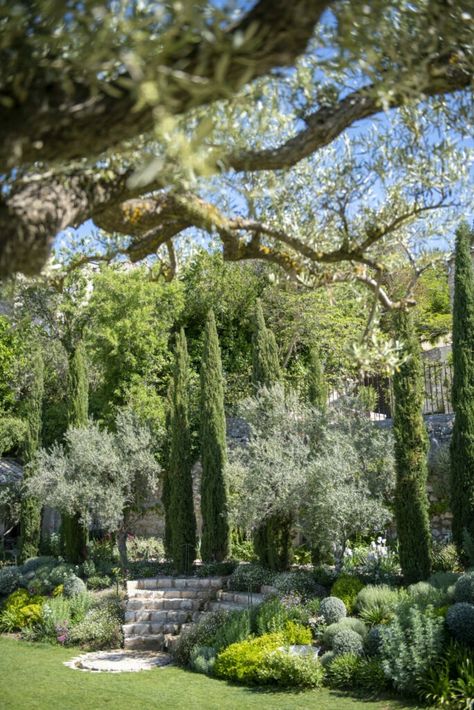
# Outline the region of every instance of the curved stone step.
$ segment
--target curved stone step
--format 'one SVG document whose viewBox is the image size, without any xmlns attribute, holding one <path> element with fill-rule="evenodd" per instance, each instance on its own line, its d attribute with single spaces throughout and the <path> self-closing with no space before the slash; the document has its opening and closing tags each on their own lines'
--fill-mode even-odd
<svg viewBox="0 0 474 710">
<path fill-rule="evenodd" d="M 217 601 L 227 602 L 234 603 L 246 606 L 259 604 L 263 602 L 265 598 L 265 595 L 257 593 L 231 592 L 220 591 L 217 594 Z"/>
<path fill-rule="evenodd" d="M 214 601 L 215 602 L 210 602 L 208 606 L 208 610 L 213 612 L 216 611 L 236 611 L 243 610 L 248 608 L 248 604 L 239 604 L 234 602 Z"/>
<path fill-rule="evenodd" d="M 165 634 L 150 635 L 150 634 L 145 636 L 134 636 L 129 638 L 125 638 L 124 643 L 124 648 L 128 650 L 151 650 L 162 651 L 165 645 Z"/>
</svg>

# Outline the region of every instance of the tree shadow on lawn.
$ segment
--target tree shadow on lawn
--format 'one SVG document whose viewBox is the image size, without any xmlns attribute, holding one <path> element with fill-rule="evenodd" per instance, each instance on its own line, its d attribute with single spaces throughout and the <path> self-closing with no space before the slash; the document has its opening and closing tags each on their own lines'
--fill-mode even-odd
<svg viewBox="0 0 474 710">
<path fill-rule="evenodd" d="M 403 698 L 393 693 L 373 694 L 366 694 L 355 691 L 351 692 L 346 691 L 332 690 L 328 688 L 323 688 L 327 696 L 335 699 L 341 699 L 367 705 L 369 710 L 371 705 L 378 703 L 378 710 L 427 710 L 427 707 L 418 705 L 415 700 Z M 245 691 L 251 694 L 266 696 L 279 695 L 283 694 L 289 697 L 294 696 L 298 697 L 310 693 L 317 695 L 319 688 L 311 689 L 305 688 L 299 689 L 274 686 L 246 686 Z M 383 703 L 388 703 L 385 705 L 380 705 Z M 228 683 L 230 686 L 235 684 Z"/>
</svg>

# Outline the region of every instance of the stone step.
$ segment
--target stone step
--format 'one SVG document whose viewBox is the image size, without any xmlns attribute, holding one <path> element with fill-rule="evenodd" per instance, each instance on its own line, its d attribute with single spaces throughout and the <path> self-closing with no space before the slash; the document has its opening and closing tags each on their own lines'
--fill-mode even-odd
<svg viewBox="0 0 474 710">
<path fill-rule="evenodd" d="M 129 591 L 128 596 L 129 599 L 151 599 L 155 600 L 164 599 L 201 599 L 205 600 L 216 596 L 217 589 L 209 588 L 188 588 L 181 590 L 172 589 L 162 590 L 151 590 L 133 589 Z"/>
<path fill-rule="evenodd" d="M 132 620 L 138 619 L 141 614 L 144 619 L 148 615 L 161 611 L 185 611 L 189 612 L 201 610 L 205 604 L 205 600 L 177 599 L 166 599 L 151 602 L 144 602 L 138 607 L 135 605 L 130 605 L 129 601 L 126 606 L 125 620 L 128 621 L 127 614 Z"/>
<path fill-rule="evenodd" d="M 145 636 L 135 636 L 124 639 L 124 648 L 127 650 L 139 650 L 162 651 L 165 649 L 165 634 L 150 635 L 150 634 Z"/>
<path fill-rule="evenodd" d="M 127 593 L 130 594 L 138 590 L 152 590 L 161 591 L 167 589 L 178 589 L 182 590 L 189 589 L 221 589 L 224 581 L 222 577 L 209 577 L 205 578 L 189 577 L 156 577 L 154 578 L 146 578 L 127 582 Z"/>
<path fill-rule="evenodd" d="M 246 606 L 259 604 L 263 602 L 265 598 L 264 594 L 254 593 L 234 592 L 218 591 L 217 596 L 217 601 L 227 602 L 234 603 Z"/>
<path fill-rule="evenodd" d="M 215 601 L 209 603 L 207 609 L 212 612 L 219 611 L 230 611 L 228 612 L 243 610 L 248 608 L 248 604 L 241 604 L 233 602 Z"/>
<path fill-rule="evenodd" d="M 261 593 L 265 596 L 276 594 L 278 593 L 278 592 L 277 588 L 271 585 L 262 585 L 261 589 Z"/>
</svg>

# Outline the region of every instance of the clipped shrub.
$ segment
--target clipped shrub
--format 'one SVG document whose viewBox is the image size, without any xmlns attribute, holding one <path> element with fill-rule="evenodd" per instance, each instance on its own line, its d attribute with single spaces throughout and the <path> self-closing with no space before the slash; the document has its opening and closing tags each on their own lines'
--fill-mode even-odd
<svg viewBox="0 0 474 710">
<path fill-rule="evenodd" d="M 0 568 L 0 596 L 6 596 L 10 594 L 20 585 L 21 577 L 21 572 L 19 567 L 11 565 Z"/>
<path fill-rule="evenodd" d="M 460 642 L 474 647 L 474 605 L 466 602 L 457 602 L 448 609 L 446 616 L 446 623 L 450 632 L 455 639 Z"/>
<path fill-rule="evenodd" d="M 326 667 L 326 678 L 330 687 L 341 689 L 352 688 L 355 686 L 355 677 L 361 661 L 359 655 L 352 653 L 345 653 L 341 655 L 336 655 Z"/>
<path fill-rule="evenodd" d="M 363 651 L 363 638 L 357 633 L 349 628 L 338 630 L 338 632 L 334 635 L 332 642 L 332 649 L 337 656 L 345 654 L 349 654 L 362 655 Z"/>
<path fill-rule="evenodd" d="M 318 660 L 314 655 L 292 655 L 283 651 L 276 651 L 266 656 L 259 671 L 259 682 L 275 684 L 281 687 L 289 688 L 293 687 L 300 688 L 318 688 L 322 686 L 325 673 L 324 669 Z"/>
<path fill-rule="evenodd" d="M 400 593 L 395 589 L 387 585 L 367 585 L 357 595 L 355 606 L 361 618 L 370 625 L 377 625 L 387 623 L 393 616 L 394 611 L 400 599 Z"/>
<path fill-rule="evenodd" d="M 207 646 L 195 646 L 191 652 L 189 665 L 195 672 L 212 675 L 215 663 L 217 653 L 215 648 Z"/>
<path fill-rule="evenodd" d="M 331 596 L 336 597 L 342 600 L 346 606 L 348 613 L 352 611 L 354 607 L 357 594 L 363 589 L 364 585 L 358 578 L 352 575 L 345 574 L 341 574 L 333 584 L 331 590 Z"/>
<path fill-rule="evenodd" d="M 312 573 L 308 571 L 300 570 L 291 572 L 283 572 L 276 575 L 271 584 L 282 594 L 298 594 L 303 600 L 315 597 L 325 597 L 327 593 L 326 589 L 321 584 L 317 583 Z"/>
<path fill-rule="evenodd" d="M 323 617 L 326 624 L 331 624 L 336 623 L 347 615 L 347 611 L 344 603 L 341 599 L 331 596 L 322 600 L 320 607 L 320 615 Z"/>
<path fill-rule="evenodd" d="M 365 653 L 369 656 L 376 656 L 380 655 L 382 646 L 382 632 L 384 627 L 381 625 L 375 626 L 370 629 L 364 641 L 364 649 Z"/>
<path fill-rule="evenodd" d="M 310 629 L 303 626 L 292 621 L 288 621 L 285 625 L 283 629 L 284 640 L 285 644 L 294 645 L 310 645 L 312 642 L 312 634 Z"/>
<path fill-rule="evenodd" d="M 380 660 L 373 658 L 359 658 L 359 662 L 356 666 L 353 678 L 355 686 L 365 691 L 376 693 L 380 692 L 387 688 L 388 682 L 386 677 Z"/>
<path fill-rule="evenodd" d="M 424 676 L 428 669 L 440 659 L 445 642 L 444 619 L 434 615 L 429 607 L 424 610 L 404 604 L 398 607 L 395 618 L 382 630 L 382 641 L 381 656 L 382 664 L 385 674 L 399 691 L 410 694 L 416 693 L 418 679 Z"/>
<path fill-rule="evenodd" d="M 233 572 L 229 578 L 228 583 L 229 589 L 233 591 L 254 592 L 260 592 L 261 585 L 271 585 L 275 576 L 274 573 L 256 564 L 240 564 Z"/>
<path fill-rule="evenodd" d="M 454 589 L 454 598 L 456 602 L 465 602 L 470 604 L 474 604 L 474 569 L 460 576 L 455 584 Z"/>
<path fill-rule="evenodd" d="M 86 585 L 83 580 L 73 574 L 64 580 L 63 585 L 63 592 L 66 597 L 71 597 L 76 596 L 82 594 L 86 592 Z"/>
<path fill-rule="evenodd" d="M 348 629 L 357 633 L 363 640 L 367 635 L 367 628 L 362 620 L 352 617 L 344 617 L 341 621 L 330 625 L 324 630 L 322 637 L 322 642 L 325 647 L 331 649 L 333 646 L 333 641 L 336 634 L 341 630 Z"/>
</svg>

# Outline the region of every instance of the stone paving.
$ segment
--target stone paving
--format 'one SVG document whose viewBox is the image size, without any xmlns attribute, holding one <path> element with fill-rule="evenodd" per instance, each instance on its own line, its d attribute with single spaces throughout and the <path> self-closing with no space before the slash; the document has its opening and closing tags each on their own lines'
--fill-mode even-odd
<svg viewBox="0 0 474 710">
<path fill-rule="evenodd" d="M 144 670 L 151 670 L 158 667 L 162 667 L 170 664 L 172 660 L 169 654 L 152 652 L 119 649 L 115 650 L 92 652 L 83 654 L 64 663 L 68 667 L 78 670 L 96 672 L 136 672 Z"/>
</svg>

